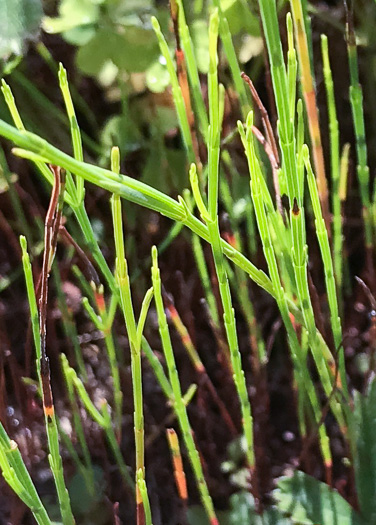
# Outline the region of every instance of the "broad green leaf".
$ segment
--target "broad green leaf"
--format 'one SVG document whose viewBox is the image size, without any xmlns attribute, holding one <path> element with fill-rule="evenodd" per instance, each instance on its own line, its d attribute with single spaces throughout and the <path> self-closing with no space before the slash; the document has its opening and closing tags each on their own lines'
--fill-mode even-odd
<svg viewBox="0 0 376 525">
<path fill-rule="evenodd" d="M 25 40 L 35 37 L 39 29 L 43 13 L 42 8 L 41 0 L 0 0 L 0 58 L 6 60 L 13 54 L 19 55 L 22 54 L 23 46 Z"/>
<path fill-rule="evenodd" d="M 91 76 L 95 76 L 99 74 L 106 63 L 110 60 L 114 63 L 113 57 L 124 47 L 123 44 L 122 38 L 116 33 L 106 29 L 100 29 L 90 41 L 79 49 L 76 55 L 76 64 L 83 73 Z"/>
<path fill-rule="evenodd" d="M 243 30 L 246 30 L 249 35 L 260 36 L 260 24 L 258 19 L 250 10 L 246 2 L 239 0 L 221 0 L 221 5 L 224 15 L 227 18 L 232 36 L 239 33 Z"/>
<path fill-rule="evenodd" d="M 53 33 L 59 33 L 70 30 L 73 28 L 80 26 L 90 25 L 97 22 L 99 17 L 100 11 L 99 5 L 89 0 L 62 0 L 59 7 L 59 16 L 54 18 L 49 17 L 45 17 L 43 21 L 43 27 L 46 32 Z"/>
<path fill-rule="evenodd" d="M 123 0 L 109 5 L 110 16 L 114 23 L 119 24 L 128 24 L 131 17 L 135 21 L 142 23 L 143 20 L 147 20 L 150 21 L 150 13 L 152 13 L 154 9 L 154 2 L 151 0 Z"/>
<path fill-rule="evenodd" d="M 356 434 L 356 442 L 357 454 L 355 454 L 354 462 L 356 482 L 359 503 L 362 514 L 370 523 L 375 523 L 376 517 L 376 381 L 374 380 L 371 384 L 365 397 L 357 391 L 354 398 L 354 430 Z"/>
<path fill-rule="evenodd" d="M 336 491 L 332 489 L 327 485 L 300 471 L 296 471 L 291 477 L 281 477 L 278 483 L 278 489 L 273 493 L 278 502 L 278 508 L 284 513 L 291 517 L 293 523 L 301 525 L 365 525 L 370 522 L 364 522 L 361 518 L 344 498 Z"/>
<path fill-rule="evenodd" d="M 62 33 L 64 39 L 70 44 L 78 46 L 82 46 L 89 42 L 92 37 L 96 34 L 97 28 L 95 24 L 89 25 L 83 25 L 74 27 Z"/>
<path fill-rule="evenodd" d="M 143 72 L 154 62 L 159 55 L 158 45 L 151 32 L 134 26 L 122 28 L 121 34 L 110 28 L 106 28 L 100 29 L 90 41 L 79 49 L 76 56 L 77 66 L 86 74 L 94 76 L 98 75 L 105 64 L 109 60 L 121 70 L 129 72 Z"/>
<path fill-rule="evenodd" d="M 151 28 L 147 29 L 143 27 L 134 25 L 131 25 L 122 27 L 122 35 L 124 42 L 122 51 L 113 61 L 119 68 L 131 72 L 143 72 L 158 58 L 160 53 L 158 44 L 154 32 Z"/>
</svg>

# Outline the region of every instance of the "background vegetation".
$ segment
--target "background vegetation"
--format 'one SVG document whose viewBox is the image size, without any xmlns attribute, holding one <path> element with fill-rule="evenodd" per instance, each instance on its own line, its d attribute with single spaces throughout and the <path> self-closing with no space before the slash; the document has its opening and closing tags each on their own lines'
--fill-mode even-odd
<svg viewBox="0 0 376 525">
<path fill-rule="evenodd" d="M 375 141 L 375 1 L 367 0 L 348 5 L 339 2 L 216 0 L 211 1 L 85 0 L 0 0 L 0 53 L 3 97 L 0 102 L 0 463 L 1 472 L 0 521 L 13 524 L 179 524 L 376 524 L 375 355 L 376 344 L 375 255 L 376 198 L 374 189 Z"/>
</svg>

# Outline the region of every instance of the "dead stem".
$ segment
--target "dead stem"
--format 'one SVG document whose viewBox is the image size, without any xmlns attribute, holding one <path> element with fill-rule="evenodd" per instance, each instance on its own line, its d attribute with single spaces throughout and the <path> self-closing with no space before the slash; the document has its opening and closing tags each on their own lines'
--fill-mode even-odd
<svg viewBox="0 0 376 525">
<path fill-rule="evenodd" d="M 65 179 L 59 167 L 50 165 L 50 168 L 54 175 L 54 183 L 49 206 L 46 216 L 45 223 L 45 247 L 43 257 L 43 263 L 40 281 L 39 310 L 41 349 L 40 369 L 43 395 L 43 406 L 46 417 L 52 418 L 54 414 L 54 409 L 52 393 L 51 389 L 49 359 L 46 352 L 46 327 L 47 313 L 48 291 L 48 281 L 50 272 L 56 249 L 57 239 L 62 217 L 62 208 L 65 183 Z"/>
</svg>

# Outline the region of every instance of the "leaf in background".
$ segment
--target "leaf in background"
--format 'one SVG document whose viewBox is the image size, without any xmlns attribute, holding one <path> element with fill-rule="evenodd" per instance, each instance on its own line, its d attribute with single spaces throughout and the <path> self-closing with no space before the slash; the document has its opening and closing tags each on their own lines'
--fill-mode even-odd
<svg viewBox="0 0 376 525">
<path fill-rule="evenodd" d="M 106 63 L 110 60 L 114 63 L 114 61 L 110 58 L 115 54 L 120 52 L 122 45 L 122 40 L 120 36 L 108 29 L 101 29 L 95 34 L 93 38 L 79 49 L 76 55 L 76 62 L 78 67 L 83 73 L 91 76 L 95 76 L 99 74 Z"/>
<path fill-rule="evenodd" d="M 142 142 L 142 138 L 138 127 L 131 118 L 126 118 L 122 115 L 114 115 L 106 123 L 101 134 L 101 143 L 103 146 L 104 151 L 109 151 L 115 145 L 119 146 L 122 156 L 126 155 L 141 148 Z"/>
<path fill-rule="evenodd" d="M 243 491 L 238 493 L 233 494 L 230 499 L 231 510 L 230 515 L 230 525 L 241 525 L 245 524 L 260 525 L 291 525 L 290 521 L 283 517 L 279 510 L 273 507 L 266 508 L 262 515 L 257 514 L 255 507 L 254 497 L 247 491 Z"/>
<path fill-rule="evenodd" d="M 155 93 L 161 93 L 165 91 L 170 82 L 170 79 L 168 71 L 166 67 L 164 57 L 160 56 L 158 60 L 153 63 L 146 71 L 146 84 L 149 90 Z"/>
<path fill-rule="evenodd" d="M 128 72 L 143 72 L 160 56 L 159 46 L 153 30 L 137 25 L 127 25 L 121 28 L 123 32 L 121 36 L 123 37 L 124 41 L 122 52 L 117 61 L 113 61 L 119 68 L 127 71 Z"/>
<path fill-rule="evenodd" d="M 35 37 L 38 33 L 43 13 L 41 0 L 0 0 L 0 59 L 7 60 L 13 54 L 19 55 L 22 54 L 23 46 L 25 40 Z"/>
<path fill-rule="evenodd" d="M 193 22 L 190 28 L 192 40 L 193 41 L 196 60 L 199 71 L 203 74 L 207 74 L 209 67 L 209 43 L 208 26 L 205 20 L 200 19 Z"/>
<path fill-rule="evenodd" d="M 357 454 L 355 454 L 354 462 L 356 483 L 359 504 L 362 515 L 368 520 L 368 523 L 375 523 L 376 517 L 376 382 L 374 379 L 369 388 L 366 397 L 356 391 L 354 398 L 354 430 L 356 434 L 356 442 Z"/>
<path fill-rule="evenodd" d="M 111 28 L 107 28 L 99 29 L 93 38 L 78 50 L 76 57 L 77 65 L 83 73 L 94 76 L 98 75 L 106 63 L 110 60 L 120 70 L 130 72 L 143 72 L 159 57 L 159 50 L 158 45 L 151 31 L 135 26 L 128 26 L 121 29 L 122 33 L 117 32 Z"/>
<path fill-rule="evenodd" d="M 257 514 L 254 503 L 254 499 L 248 490 L 233 494 L 230 498 L 230 511 L 218 512 L 217 515 L 221 525 L 291 525 L 290 521 L 282 516 L 278 509 L 272 508 L 267 508 L 262 515 Z M 199 506 L 193 506 L 188 509 L 188 523 L 191 525 L 209 525 L 208 519 L 203 508 Z"/>
<path fill-rule="evenodd" d="M 89 42 L 90 40 L 95 34 L 97 30 L 97 24 L 90 24 L 78 26 L 63 32 L 62 34 L 65 40 L 70 44 L 78 46 L 82 46 Z"/>
<path fill-rule="evenodd" d="M 274 491 L 274 495 L 278 502 L 278 507 L 283 513 L 288 514 L 291 518 L 292 522 L 301 525 L 365 525 L 370 522 L 365 522 L 339 493 L 332 489 L 327 485 L 300 471 L 296 471 L 291 477 L 282 477 L 278 482 L 278 489 Z"/>
<path fill-rule="evenodd" d="M 150 0 L 121 0 L 123 1 L 113 2 L 111 5 L 108 1 L 110 12 L 110 16 L 115 24 L 128 24 L 131 16 L 136 22 L 142 23 L 142 19 L 148 19 L 150 25 L 150 14 L 154 12 L 154 1 Z"/>
<path fill-rule="evenodd" d="M 210 525 L 207 515 L 204 509 L 200 505 L 196 505 L 188 508 L 187 515 L 187 520 L 189 525 Z M 229 512 L 217 512 L 217 516 L 221 525 L 232 525 L 229 519 Z"/>
<path fill-rule="evenodd" d="M 79 520 L 80 525 L 105 525 L 111 519 L 108 507 L 104 505 L 105 477 L 102 469 L 95 465 L 93 469 L 95 490 L 92 494 L 88 489 L 84 478 L 80 472 L 77 472 L 70 481 L 68 489 L 74 514 Z"/>
<path fill-rule="evenodd" d="M 54 18 L 48 17 L 44 17 L 43 22 L 43 29 L 49 33 L 60 33 L 81 26 L 90 25 L 97 22 L 100 12 L 99 4 L 89 0 L 62 0 L 59 6 L 59 16 Z"/>
<path fill-rule="evenodd" d="M 256 36 L 261 36 L 259 19 L 252 13 L 246 3 L 240 0 L 221 0 L 221 5 L 224 15 L 227 19 L 230 29 L 232 35 L 235 35 L 244 30 L 249 34 Z"/>
</svg>

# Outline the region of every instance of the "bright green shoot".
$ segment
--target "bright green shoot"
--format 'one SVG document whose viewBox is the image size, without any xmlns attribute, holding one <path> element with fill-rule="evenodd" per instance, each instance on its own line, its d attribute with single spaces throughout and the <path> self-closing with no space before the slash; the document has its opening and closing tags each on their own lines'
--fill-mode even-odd
<svg viewBox="0 0 376 525">
<path fill-rule="evenodd" d="M 49 454 L 48 458 L 53 475 L 58 495 L 61 513 L 64 525 L 72 525 L 75 523 L 71 509 L 69 496 L 65 484 L 62 461 L 59 449 L 59 442 L 57 425 L 55 412 L 51 416 L 46 416 L 45 420 L 49 449 Z M 22 258 L 25 278 L 31 314 L 34 342 L 36 350 L 38 378 L 40 387 L 42 391 L 42 383 L 40 367 L 41 349 L 41 345 L 39 329 L 39 319 L 33 279 L 30 260 L 27 250 L 26 237 L 21 237 L 20 241 L 22 252 Z"/>
<path fill-rule="evenodd" d="M 52 525 L 46 510 L 42 503 L 24 463 L 16 442 L 9 439 L 2 424 L 0 422 L 0 469 L 5 480 L 12 489 L 28 508 L 31 510 L 38 525 Z"/>
<path fill-rule="evenodd" d="M 142 305 L 138 327 L 135 318 L 132 301 L 130 283 L 125 255 L 124 241 L 122 221 L 121 203 L 119 195 L 112 195 L 112 210 L 116 255 L 116 279 L 120 293 L 120 302 L 123 313 L 127 331 L 131 356 L 132 380 L 134 408 L 134 425 L 136 456 L 136 489 L 137 525 L 143 524 L 145 520 L 145 511 L 150 512 L 148 498 L 145 503 L 143 492 L 146 492 L 144 454 L 144 427 L 143 404 L 141 347 L 143 330 L 153 293 L 152 288 L 147 292 Z M 120 167 L 119 148 L 112 148 L 112 170 L 118 173 Z"/>
<path fill-rule="evenodd" d="M 157 249 L 153 246 L 152 253 L 152 280 L 160 334 L 170 382 L 174 397 L 174 409 L 177 417 L 189 458 L 196 480 L 202 502 L 205 509 L 211 525 L 217 525 L 218 523 L 213 505 L 204 476 L 203 470 L 199 455 L 195 443 L 187 412 L 186 404 L 183 397 L 179 378 L 176 365 L 166 315 L 163 302 L 160 272 L 158 265 L 157 254 Z"/>
</svg>

